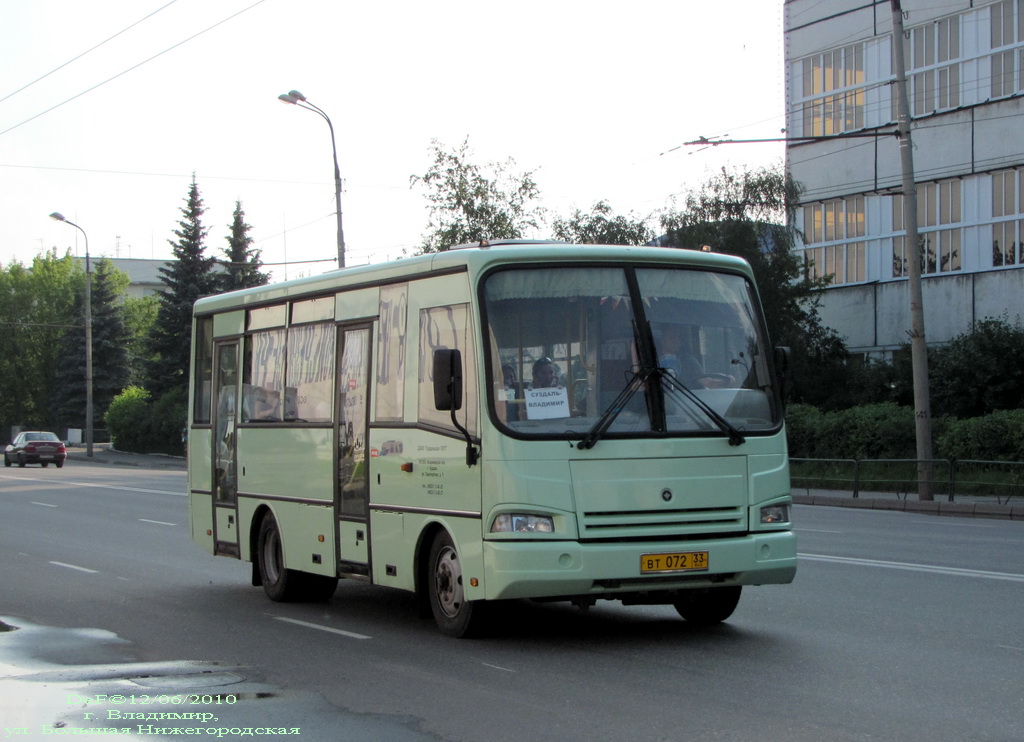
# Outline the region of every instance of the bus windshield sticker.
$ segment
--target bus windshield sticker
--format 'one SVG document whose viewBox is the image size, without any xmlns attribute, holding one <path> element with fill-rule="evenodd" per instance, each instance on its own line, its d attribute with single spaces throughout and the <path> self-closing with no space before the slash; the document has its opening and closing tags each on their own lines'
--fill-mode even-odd
<svg viewBox="0 0 1024 742">
<path fill-rule="evenodd" d="M 530 389 L 525 390 L 527 418 L 532 420 L 566 418 L 571 415 L 567 391 L 564 387 L 554 388 Z"/>
</svg>

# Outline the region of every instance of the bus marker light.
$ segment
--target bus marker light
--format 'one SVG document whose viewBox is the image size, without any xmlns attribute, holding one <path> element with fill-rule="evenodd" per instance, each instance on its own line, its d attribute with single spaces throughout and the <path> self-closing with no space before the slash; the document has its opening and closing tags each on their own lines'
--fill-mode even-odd
<svg viewBox="0 0 1024 742">
<path fill-rule="evenodd" d="M 479 586 L 479 582 L 478 578 L 470 578 L 470 585 L 473 587 L 477 587 Z"/>
<path fill-rule="evenodd" d="M 408 462 L 401 464 L 400 468 L 404 472 L 412 473 L 413 469 L 413 462 Z"/>
<path fill-rule="evenodd" d="M 321 534 L 322 535 L 318 535 L 318 542 L 323 543 L 325 540 L 325 536 Z"/>
</svg>

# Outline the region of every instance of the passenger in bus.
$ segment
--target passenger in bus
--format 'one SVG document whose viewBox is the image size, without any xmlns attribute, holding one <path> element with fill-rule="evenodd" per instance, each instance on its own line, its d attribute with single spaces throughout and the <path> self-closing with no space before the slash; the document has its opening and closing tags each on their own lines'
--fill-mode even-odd
<svg viewBox="0 0 1024 742">
<path fill-rule="evenodd" d="M 537 389 L 542 388 L 552 388 L 561 386 L 558 366 L 554 362 L 551 358 L 545 357 L 535 362 L 533 366 L 533 388 Z"/>
<path fill-rule="evenodd" d="M 280 417 L 277 394 L 259 385 L 245 385 L 243 396 L 243 418 L 247 421 L 259 421 L 266 422 L 279 421 Z"/>
<path fill-rule="evenodd" d="M 517 380 L 514 368 L 509 364 L 502 365 L 504 395 L 506 410 L 506 421 L 511 422 L 520 420 L 520 408 L 521 402 L 515 400 L 521 400 L 523 395 L 521 386 Z"/>
</svg>

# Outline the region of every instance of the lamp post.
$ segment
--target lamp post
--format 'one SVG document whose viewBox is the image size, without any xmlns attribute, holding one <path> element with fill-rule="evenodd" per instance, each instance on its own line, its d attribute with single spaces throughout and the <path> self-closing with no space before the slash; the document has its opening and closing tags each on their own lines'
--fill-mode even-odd
<svg viewBox="0 0 1024 742">
<path fill-rule="evenodd" d="M 76 228 L 82 233 L 85 240 L 85 259 L 86 271 L 85 294 L 85 343 L 86 409 L 85 436 L 87 457 L 93 457 L 93 361 L 91 287 L 91 269 L 87 234 L 83 228 L 67 219 L 57 211 L 49 215 L 53 219 L 65 223 Z"/>
<path fill-rule="evenodd" d="M 342 221 L 341 198 L 341 182 L 334 131 L 331 120 L 324 111 L 312 103 L 300 92 L 295 89 L 287 93 L 278 96 L 279 100 L 290 105 L 295 105 L 318 114 L 327 122 L 330 130 L 334 163 L 335 194 L 337 221 L 337 240 L 338 262 L 339 268 L 345 268 L 344 251 L 345 247 Z"/>
</svg>

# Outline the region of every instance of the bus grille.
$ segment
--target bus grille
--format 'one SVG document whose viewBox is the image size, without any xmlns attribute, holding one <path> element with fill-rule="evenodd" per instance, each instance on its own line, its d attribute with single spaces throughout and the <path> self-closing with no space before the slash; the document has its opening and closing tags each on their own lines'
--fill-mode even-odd
<svg viewBox="0 0 1024 742">
<path fill-rule="evenodd" d="M 712 534 L 743 532 L 747 530 L 746 508 L 734 507 L 687 509 L 670 509 L 651 511 L 584 511 L 580 525 L 580 539 L 619 539 L 640 540 L 644 539 L 702 537 Z"/>
</svg>

